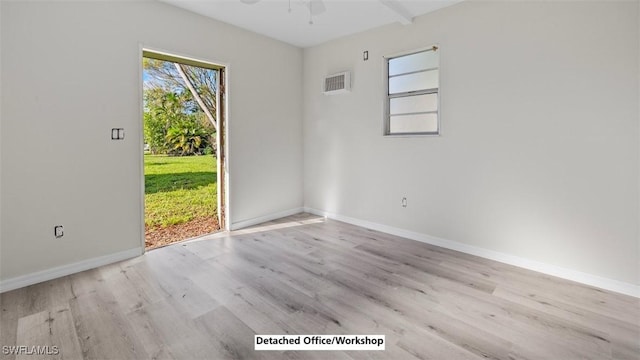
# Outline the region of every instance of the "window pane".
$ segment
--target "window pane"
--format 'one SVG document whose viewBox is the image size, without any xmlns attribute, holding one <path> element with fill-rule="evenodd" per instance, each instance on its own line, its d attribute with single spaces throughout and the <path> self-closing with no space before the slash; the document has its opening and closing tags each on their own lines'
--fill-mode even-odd
<svg viewBox="0 0 640 360">
<path fill-rule="evenodd" d="M 389 134 L 411 133 L 437 133 L 438 129 L 437 114 L 422 114 L 418 115 L 407 115 L 391 116 L 390 121 Z"/>
<path fill-rule="evenodd" d="M 439 74 L 438 69 L 429 71 L 400 76 L 389 78 L 389 94 L 393 94 L 412 91 L 438 88 Z"/>
<path fill-rule="evenodd" d="M 429 50 L 431 51 L 426 51 L 409 55 L 397 57 L 389 60 L 389 76 L 416 71 L 439 67 L 438 52 Z"/>
<path fill-rule="evenodd" d="M 421 112 L 437 111 L 438 93 L 433 94 L 417 95 L 390 99 L 390 114 L 416 113 Z"/>
</svg>

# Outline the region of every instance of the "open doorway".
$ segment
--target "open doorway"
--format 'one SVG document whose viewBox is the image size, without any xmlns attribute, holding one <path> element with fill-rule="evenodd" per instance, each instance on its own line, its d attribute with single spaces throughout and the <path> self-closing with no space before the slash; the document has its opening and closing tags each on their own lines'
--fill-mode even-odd
<svg viewBox="0 0 640 360">
<path fill-rule="evenodd" d="M 144 154 L 143 159 L 145 246 L 147 250 L 159 247 L 179 241 L 209 234 L 226 228 L 226 173 L 225 71 L 224 67 L 216 64 L 144 49 L 142 53 L 143 131 Z"/>
</svg>

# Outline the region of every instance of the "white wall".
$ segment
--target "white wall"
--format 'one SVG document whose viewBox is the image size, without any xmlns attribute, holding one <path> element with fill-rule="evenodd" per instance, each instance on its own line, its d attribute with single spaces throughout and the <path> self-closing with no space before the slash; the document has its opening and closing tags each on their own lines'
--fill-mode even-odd
<svg viewBox="0 0 640 360">
<path fill-rule="evenodd" d="M 2 190 L 2 102 L 3 104 L 2 97 L 2 85 L 3 81 L 2 76 L 2 72 L 0 71 L 0 251 L 1 249 L 1 245 L 2 223 L 2 207 L 3 209 L 2 193 L 1 188 Z M 2 68 L 2 25 L 0 27 L 0 69 Z M 2 7 L 0 3 L 0 25 L 1 25 L 2 15 Z M 0 260 L 0 267 L 1 265 L 1 258 Z"/>
<path fill-rule="evenodd" d="M 304 173 L 305 207 L 359 219 L 601 277 L 640 286 L 639 257 L 639 59 L 638 2 L 467 2 L 420 17 L 411 26 L 390 25 L 304 50 Z M 383 55 L 439 44 L 441 48 L 441 137 L 383 137 Z M 353 93 L 341 96 L 323 96 L 320 92 L 322 76 L 346 69 L 353 70 Z M 402 196 L 408 197 L 408 208 L 399 206 Z M 369 50 L 370 61 L 362 61 L 363 50 Z"/>
<path fill-rule="evenodd" d="M 141 158 L 140 45 L 229 64 L 229 156 L 231 221 L 237 222 L 302 207 L 302 148 L 301 99 L 302 51 L 298 48 L 163 4 L 154 2 L 9 2 L 1 1 L 2 94 L 1 123 L 2 198 L 0 280 L 7 280 L 137 248 L 141 245 Z M 111 127 L 125 127 L 126 140 L 119 142 L 109 140 Z M 64 224 L 65 237 L 57 240 L 52 237 L 54 224 Z"/>
</svg>

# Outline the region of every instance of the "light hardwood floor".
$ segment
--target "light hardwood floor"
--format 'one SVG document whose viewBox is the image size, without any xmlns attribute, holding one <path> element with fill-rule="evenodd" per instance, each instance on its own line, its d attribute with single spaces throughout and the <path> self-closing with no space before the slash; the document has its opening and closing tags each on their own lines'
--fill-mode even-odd
<svg viewBox="0 0 640 360">
<path fill-rule="evenodd" d="M 61 354 L 52 358 L 79 359 L 263 359 L 561 359 L 640 359 L 640 300 L 480 258 L 306 214 L 300 214 L 240 231 L 213 235 L 207 239 L 186 242 L 154 250 L 138 258 L 1 294 L 0 345 L 58 345 Z M 386 334 L 385 352 L 254 352 L 253 334 Z M 17 358 L 38 359 L 37 355 Z M 16 358 L 0 353 L 1 358 Z"/>
</svg>

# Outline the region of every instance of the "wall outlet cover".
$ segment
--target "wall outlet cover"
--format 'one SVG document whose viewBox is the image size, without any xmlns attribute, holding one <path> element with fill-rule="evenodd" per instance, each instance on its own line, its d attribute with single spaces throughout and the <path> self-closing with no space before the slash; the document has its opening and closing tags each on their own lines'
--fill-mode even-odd
<svg viewBox="0 0 640 360">
<path fill-rule="evenodd" d="M 63 237 L 64 233 L 64 230 L 62 225 L 59 225 L 54 227 L 54 234 L 56 238 L 60 238 Z"/>
</svg>

